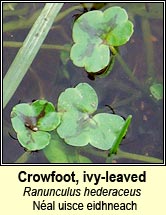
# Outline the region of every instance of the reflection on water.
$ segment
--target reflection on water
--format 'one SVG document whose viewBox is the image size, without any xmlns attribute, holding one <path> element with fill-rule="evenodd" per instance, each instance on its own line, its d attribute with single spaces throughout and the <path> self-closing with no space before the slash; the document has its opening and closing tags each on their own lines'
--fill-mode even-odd
<svg viewBox="0 0 166 215">
<path fill-rule="evenodd" d="M 99 97 L 99 108 L 109 112 L 104 105 L 111 105 L 114 109 L 116 113 L 125 117 L 130 114 L 134 117 L 128 133 L 121 145 L 121 149 L 128 152 L 152 156 L 163 159 L 163 105 L 162 101 L 155 102 L 145 90 L 141 91 L 138 87 L 133 84 L 118 61 L 116 61 L 114 68 L 110 75 L 103 79 L 98 78 L 94 81 L 88 79 L 86 72 L 82 69 L 74 66 L 70 60 L 65 65 L 60 57 L 60 51 L 41 49 L 37 55 L 28 72 L 21 83 L 16 92 L 4 110 L 3 115 L 3 163 L 14 163 L 20 155 L 24 153 L 24 149 L 20 146 L 16 140 L 12 139 L 8 133 L 15 137 L 15 133 L 12 129 L 10 121 L 10 113 L 13 106 L 20 102 L 30 102 L 34 99 L 45 98 L 55 104 L 60 93 L 66 88 L 74 86 L 81 82 L 86 82 L 94 87 Z M 160 82 L 163 82 L 163 28 L 162 3 L 116 3 L 118 5 L 123 7 L 127 10 L 130 20 L 134 21 L 135 31 L 130 42 L 120 49 L 121 55 L 127 64 L 133 71 L 133 75 L 137 77 L 142 85 L 146 88 L 150 80 L 153 78 Z M 68 43 L 72 44 L 71 31 L 74 19 L 74 15 L 80 13 L 79 9 L 70 13 L 62 20 L 54 24 L 44 43 L 51 44 L 58 44 L 63 45 Z M 4 41 L 23 41 L 29 31 L 29 27 L 26 28 L 6 31 L 3 35 Z M 17 48 L 10 48 L 4 47 L 3 52 L 3 74 L 5 75 L 18 50 Z M 19 3 L 20 9 L 27 8 L 23 16 L 28 18 L 30 13 L 33 14 L 39 9 L 43 7 L 43 4 L 29 3 L 28 8 L 26 3 L 23 4 Z M 27 163 L 48 163 L 42 152 L 33 153 Z M 87 153 L 94 163 L 104 163 L 105 160 L 98 156 L 90 155 Z M 138 163 L 138 161 L 126 159 L 120 159 L 115 161 L 119 163 Z M 66 9 L 79 4 L 69 3 L 65 3 L 62 11 Z M 17 20 L 17 16 L 6 16 L 4 22 L 12 21 L 12 19 Z M 109 3 L 103 7 L 115 5 L 114 3 Z"/>
</svg>

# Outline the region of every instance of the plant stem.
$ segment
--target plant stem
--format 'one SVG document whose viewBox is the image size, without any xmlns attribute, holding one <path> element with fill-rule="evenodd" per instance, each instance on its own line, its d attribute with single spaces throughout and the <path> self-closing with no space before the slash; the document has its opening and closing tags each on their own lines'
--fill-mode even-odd
<svg viewBox="0 0 166 215">
<path fill-rule="evenodd" d="M 9 16 L 20 16 L 25 15 L 28 11 L 29 7 L 29 3 L 28 5 L 26 5 L 22 8 L 21 9 L 17 9 L 11 10 L 3 11 L 3 18 Z"/>
<path fill-rule="evenodd" d="M 133 83 L 139 88 L 141 87 L 140 84 L 139 80 L 134 76 L 132 71 L 128 66 L 121 56 L 116 50 L 113 46 L 110 46 L 110 48 L 113 54 L 117 56 L 116 57 L 119 62 L 123 68 L 125 72 Z M 142 91 L 142 88 L 141 89 Z"/>
<path fill-rule="evenodd" d="M 127 105 L 133 101 L 134 101 L 140 98 L 142 95 L 141 91 L 136 90 L 136 89 L 131 87 L 128 85 L 124 83 L 119 80 L 118 81 L 114 80 L 111 84 L 111 89 L 117 89 L 130 95 L 126 97 L 128 98 L 122 99 L 124 100 L 119 100 L 116 102 L 112 102 L 111 105 L 112 106 L 115 108 L 122 106 Z"/>
<path fill-rule="evenodd" d="M 39 97 L 40 99 L 44 99 L 45 97 L 44 91 L 42 85 L 41 81 L 42 83 L 42 81 L 37 74 L 37 73 L 38 72 L 34 71 L 35 70 L 30 67 L 29 69 L 32 75 L 36 81 L 37 84 L 39 89 L 38 91 L 39 93 Z"/>
<path fill-rule="evenodd" d="M 84 152 L 82 153 L 87 153 L 94 156 L 98 156 L 98 157 L 106 159 L 108 157 L 108 153 L 110 152 L 106 151 L 97 150 L 99 151 L 97 151 L 90 147 L 86 146 L 84 147 L 79 147 L 79 153 Z"/>
<path fill-rule="evenodd" d="M 139 93 L 138 92 L 137 88 L 136 90 L 133 86 L 131 86 L 127 83 L 125 83 L 120 80 L 113 80 L 113 82 L 111 84 L 111 88 L 115 89 L 119 89 L 124 92 L 128 94 L 132 94 L 131 95 Z"/>
<path fill-rule="evenodd" d="M 67 47 L 61 45 L 49 44 L 44 44 L 40 47 L 43 49 L 58 50 L 62 51 L 62 50 L 66 51 L 70 51 L 71 50 Z M 3 43 L 3 47 L 18 48 L 22 47 L 23 43 L 23 42 L 8 41 L 4 41 Z"/>
<path fill-rule="evenodd" d="M 82 9 L 82 5 L 77 5 L 70 7 L 64 11 L 60 12 L 56 18 L 55 21 L 57 22 L 63 19 L 73 11 L 75 10 Z"/>
<path fill-rule="evenodd" d="M 26 152 L 22 154 L 15 162 L 16 163 L 26 163 L 29 158 L 31 154 L 31 152 Z"/>
<path fill-rule="evenodd" d="M 80 151 L 88 153 L 92 155 L 100 157 L 106 159 L 106 162 L 109 163 L 110 163 L 110 159 L 111 159 L 111 162 L 114 158 L 115 159 L 124 158 L 129 159 L 136 160 L 148 163 L 162 163 L 163 161 L 163 160 L 153 157 L 147 156 L 131 153 L 125 152 L 119 149 L 118 148 L 117 153 L 115 156 L 114 154 L 109 157 L 108 158 L 108 153 L 105 152 L 107 151 L 99 151 L 97 152 L 92 149 L 84 147 L 85 148 L 81 148 L 80 146 Z M 111 158 L 113 158 L 112 160 Z"/>
<path fill-rule="evenodd" d="M 128 105 L 132 103 L 134 101 L 140 98 L 141 96 L 141 92 L 140 94 L 139 90 L 137 94 L 133 94 L 129 97 L 128 97 L 125 99 L 118 101 L 115 103 L 114 103 L 110 105 L 114 107 L 112 108 L 115 108 Z"/>
<path fill-rule="evenodd" d="M 145 49 L 146 57 L 147 73 L 150 80 L 148 81 L 153 81 L 155 77 L 155 71 L 154 60 L 154 56 L 153 45 L 151 39 L 151 32 L 150 25 L 148 19 L 144 18 L 142 18 L 142 26 L 143 38 L 145 46 L 144 45 Z"/>
<path fill-rule="evenodd" d="M 47 34 L 51 27 L 55 18 L 62 7 L 64 3 L 46 3 L 46 4 L 42 11 L 40 15 L 34 24 L 25 40 L 22 47 L 19 50 L 15 58 L 8 71 L 3 80 L 3 108 L 5 107 L 15 92 L 20 83 L 25 75 L 28 69 L 32 63 L 38 51 L 47 35 Z"/>
<path fill-rule="evenodd" d="M 124 158 L 128 159 L 137 160 L 149 163 L 163 163 L 163 160 L 153 157 L 141 155 L 132 153 L 125 152 L 119 149 L 118 150 L 116 156 L 117 154 L 118 158 Z"/>
<path fill-rule="evenodd" d="M 29 28 L 31 27 L 37 18 L 40 14 L 41 13 L 41 9 L 40 9 L 36 11 L 33 15 L 28 18 L 30 19 L 22 19 L 20 18 L 19 20 L 15 21 L 11 21 L 3 24 L 3 32 L 10 32 L 8 31 L 12 32 L 11 31 Z"/>
<path fill-rule="evenodd" d="M 27 19 L 20 19 L 16 21 L 14 21 L 8 22 L 3 24 L 3 32 L 6 32 L 23 29 L 30 28 L 33 24 L 41 12 L 41 9 L 38 10 L 32 15 Z M 71 7 L 60 13 L 58 15 L 54 21 L 55 22 L 57 22 L 63 19 L 64 18 L 73 11 L 79 9 L 83 8 L 81 7 L 83 6 L 77 5 L 72 7 Z"/>
</svg>

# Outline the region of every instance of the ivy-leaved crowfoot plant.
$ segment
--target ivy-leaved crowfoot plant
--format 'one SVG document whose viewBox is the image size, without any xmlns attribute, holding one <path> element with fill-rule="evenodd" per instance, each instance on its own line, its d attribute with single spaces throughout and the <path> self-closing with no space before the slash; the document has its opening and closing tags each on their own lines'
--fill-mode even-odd
<svg viewBox="0 0 166 215">
<path fill-rule="evenodd" d="M 95 73 L 103 69 L 109 64 L 110 60 L 110 46 L 114 47 L 118 47 L 125 44 L 130 38 L 133 33 L 133 26 L 132 22 L 128 20 L 128 15 L 126 11 L 122 7 L 114 6 L 116 7 L 111 7 L 107 9 L 103 12 L 98 10 L 88 12 L 82 15 L 75 21 L 72 34 L 74 43 L 71 49 L 70 56 L 74 64 L 79 67 L 85 67 L 86 71 L 90 73 Z"/>
<path fill-rule="evenodd" d="M 97 95 L 95 91 L 89 84 L 85 83 L 80 83 L 74 88 L 69 88 L 60 94 L 58 101 L 57 108 L 56 112 L 53 104 L 45 100 L 36 100 L 35 102 L 18 104 L 12 109 L 11 116 L 11 120 L 13 127 L 17 134 L 18 139 L 21 145 L 26 149 L 30 151 L 40 150 L 44 148 L 50 143 L 51 137 L 50 131 L 57 130 L 57 134 L 64 140 L 66 144 L 77 147 L 84 146 L 89 144 L 97 148 L 102 150 L 106 150 L 110 149 L 115 146 L 118 147 L 124 135 L 126 134 L 129 122 L 126 127 L 126 121 L 122 117 L 115 114 L 102 113 L 94 114 L 97 109 L 98 103 L 98 99 Z"/>
<path fill-rule="evenodd" d="M 60 118 L 57 112 L 55 112 L 55 108 L 53 104 L 52 103 L 45 100 L 38 100 L 31 103 L 25 103 L 17 104 L 17 105 L 13 107 L 11 114 L 11 119 L 12 125 L 17 134 L 18 141 L 19 141 L 22 146 L 26 149 L 30 151 L 40 150 L 47 146 L 49 144 L 51 136 L 50 137 L 49 131 L 56 129 L 60 122 Z"/>
</svg>

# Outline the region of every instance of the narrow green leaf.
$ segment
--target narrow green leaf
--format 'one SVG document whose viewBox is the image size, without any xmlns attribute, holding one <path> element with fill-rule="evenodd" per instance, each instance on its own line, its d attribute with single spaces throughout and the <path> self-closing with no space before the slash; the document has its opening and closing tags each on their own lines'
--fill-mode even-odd
<svg viewBox="0 0 166 215">
<path fill-rule="evenodd" d="M 125 123 L 122 128 L 113 146 L 110 150 L 110 155 L 115 154 L 116 154 L 120 144 L 127 131 L 128 128 L 131 122 L 132 117 L 133 116 L 129 115 L 125 122 Z"/>
<path fill-rule="evenodd" d="M 22 47 L 20 49 L 15 58 L 3 80 L 3 108 L 5 107 L 16 90 L 26 73 L 36 55 L 46 36 L 51 27 L 54 20 L 63 5 L 63 3 L 46 3 L 46 4 L 42 11 L 25 40 Z"/>
</svg>

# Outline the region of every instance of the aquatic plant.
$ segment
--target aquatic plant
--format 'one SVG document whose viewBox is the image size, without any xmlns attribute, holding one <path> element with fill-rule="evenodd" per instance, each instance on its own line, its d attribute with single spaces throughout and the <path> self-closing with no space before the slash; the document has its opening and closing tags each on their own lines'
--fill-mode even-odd
<svg viewBox="0 0 166 215">
<path fill-rule="evenodd" d="M 4 5 L 4 17 L 11 13 L 18 18 L 14 21 L 5 22 L 3 28 L 4 32 L 11 32 L 18 29 L 32 28 L 24 42 L 12 41 L 3 41 L 4 47 L 21 47 L 13 63 L 9 69 L 4 79 L 3 88 L 3 106 L 5 107 L 16 90 L 38 51 L 40 46 L 44 49 L 61 51 L 60 56 L 65 66 L 62 70 L 58 69 L 59 73 L 69 80 L 72 74 L 68 74 L 67 65 L 71 58 L 75 66 L 84 67 L 87 71 L 92 80 L 95 76 L 104 77 L 108 75 L 113 68 L 115 59 L 117 59 L 131 84 L 127 85 L 120 79 L 111 82 L 111 86 L 116 89 L 121 90 L 127 94 L 127 98 L 120 98 L 114 103 L 113 107 L 124 105 L 137 104 L 134 102 L 147 96 L 155 104 L 163 98 L 163 84 L 158 79 L 154 70 L 154 59 L 152 45 L 149 39 L 150 32 L 146 18 L 142 18 L 142 25 L 143 37 L 145 44 L 147 63 L 147 77 L 144 83 L 135 72 L 135 67 L 132 71 L 121 55 L 120 46 L 125 44 L 130 38 L 133 32 L 133 24 L 128 19 L 128 15 L 123 8 L 115 6 L 102 11 L 98 10 L 86 12 L 82 15 L 75 21 L 73 29 L 73 37 L 74 43 L 72 47 L 71 41 L 65 45 L 49 44 L 42 44 L 47 33 L 51 27 L 51 23 L 56 23 L 52 29 L 58 28 L 57 21 L 63 18 L 72 11 L 76 9 L 80 9 L 80 5 L 76 5 L 61 12 L 56 16 L 63 4 L 47 3 L 43 10 L 40 7 L 32 16 L 28 16 L 29 4 L 22 8 L 18 7 L 18 3 L 8 4 Z M 11 115 L 11 120 L 19 142 L 27 151 L 15 161 L 21 163 L 26 162 L 32 151 L 42 150 L 49 162 L 58 163 L 91 163 L 90 159 L 84 155 L 96 156 L 105 159 L 105 162 L 111 163 L 113 159 L 123 158 L 135 159 L 139 161 L 157 163 L 161 163 L 162 160 L 148 156 L 139 155 L 122 151 L 119 147 L 126 133 L 131 121 L 130 114 L 125 121 L 120 115 L 105 113 L 101 113 L 97 108 L 98 102 L 98 98 L 93 88 L 89 85 L 85 83 L 81 83 L 74 88 L 69 88 L 60 94 L 56 107 L 48 101 L 44 99 L 40 99 L 30 103 L 24 103 L 16 105 L 13 109 Z M 156 16 L 155 11 L 151 10 L 146 13 L 144 9 L 141 9 L 145 17 L 151 17 Z M 130 15 L 131 20 L 133 20 L 133 14 L 137 14 L 137 7 L 133 11 Z M 39 98 L 43 98 L 39 92 Z M 50 25 L 45 25 L 48 21 Z M 22 18 L 26 15 L 26 19 Z"/>
<path fill-rule="evenodd" d="M 122 139 L 126 133 L 131 120 L 131 116 L 127 119 L 130 119 L 126 126 L 125 120 L 121 117 L 115 114 L 101 113 L 94 115 L 92 114 L 97 110 L 98 102 L 98 98 L 95 91 L 89 84 L 85 83 L 81 83 L 74 88 L 69 88 L 60 94 L 58 101 L 58 108 L 57 113 L 53 104 L 45 100 L 38 100 L 31 103 L 25 103 L 15 105 L 11 113 L 11 120 L 13 127 L 17 134 L 17 137 L 21 145 L 26 149 L 31 151 L 39 150 L 45 148 L 49 144 L 51 137 L 48 132 L 56 129 L 59 136 L 68 144 L 74 146 L 85 146 L 89 144 L 99 149 L 103 150 L 107 150 L 113 147 L 117 149 Z M 111 152 L 116 153 L 115 149 Z"/>
<path fill-rule="evenodd" d="M 38 100 L 31 103 L 25 103 L 17 104 L 17 105 L 13 107 L 11 114 L 11 119 L 12 125 L 17 134 L 18 141 L 19 141 L 22 146 L 26 149 L 30 151 L 34 151 L 42 149 L 49 144 L 50 139 L 51 137 L 49 133 L 48 132 L 53 130 L 57 127 L 60 122 L 60 120 L 59 115 L 55 112 L 55 108 L 52 103 L 48 102 L 45 100 Z"/>
<path fill-rule="evenodd" d="M 108 65 L 111 60 L 113 65 L 112 57 L 113 59 L 115 54 L 111 52 L 111 47 L 118 47 L 124 45 L 130 38 L 133 33 L 133 26 L 132 22 L 128 20 L 128 16 L 126 12 L 123 8 L 115 6 L 116 7 L 111 7 L 102 12 L 98 10 L 90 11 L 80 16 L 75 22 L 73 28 L 72 34 L 74 43 L 71 49 L 70 56 L 72 60 L 75 65 L 80 67 L 84 67 L 88 73 L 96 73 L 108 66 Z M 106 73 L 110 72 L 110 68 Z"/>
<path fill-rule="evenodd" d="M 154 98 L 154 99 L 159 100 L 161 100 L 163 97 L 163 85 L 160 83 L 153 83 L 150 87 L 150 91 L 152 95 Z"/>
</svg>

